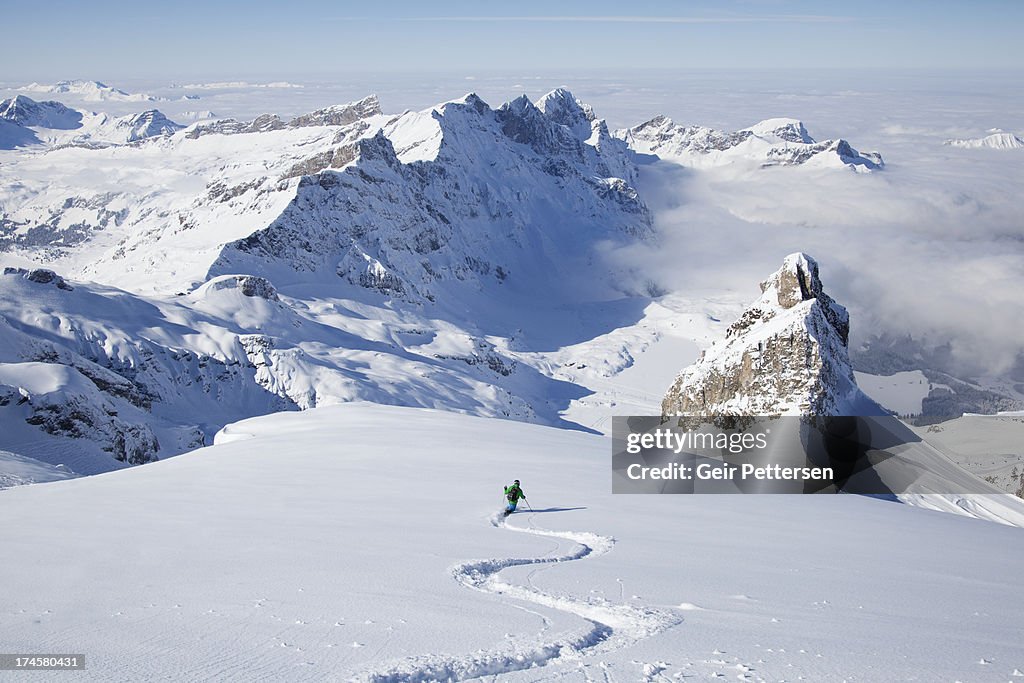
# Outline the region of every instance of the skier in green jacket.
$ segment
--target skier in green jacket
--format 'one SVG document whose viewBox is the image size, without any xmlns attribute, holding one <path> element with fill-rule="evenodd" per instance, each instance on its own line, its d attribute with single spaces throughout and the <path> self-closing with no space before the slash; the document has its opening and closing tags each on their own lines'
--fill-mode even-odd
<svg viewBox="0 0 1024 683">
<path fill-rule="evenodd" d="M 503 515 L 507 516 L 515 511 L 519 498 L 526 499 L 526 496 L 520 486 L 520 482 L 517 478 L 511 486 L 504 487 L 504 493 L 508 503 Z"/>
</svg>

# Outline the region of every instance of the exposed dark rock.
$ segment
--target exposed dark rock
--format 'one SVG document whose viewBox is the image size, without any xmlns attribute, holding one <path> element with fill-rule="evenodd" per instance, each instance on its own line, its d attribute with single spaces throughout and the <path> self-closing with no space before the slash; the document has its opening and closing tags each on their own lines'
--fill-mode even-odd
<svg viewBox="0 0 1024 683">
<path fill-rule="evenodd" d="M 696 363 L 682 371 L 663 400 L 662 411 L 665 416 L 742 416 L 791 414 L 816 415 L 861 414 L 862 409 L 876 415 L 884 412 L 858 390 L 849 361 L 847 343 L 849 332 L 848 313 L 824 292 L 816 262 L 808 256 L 797 253 L 786 257 L 782 268 L 761 283 L 762 297 L 749 307 L 727 331 L 726 339 L 707 350 Z"/>
</svg>

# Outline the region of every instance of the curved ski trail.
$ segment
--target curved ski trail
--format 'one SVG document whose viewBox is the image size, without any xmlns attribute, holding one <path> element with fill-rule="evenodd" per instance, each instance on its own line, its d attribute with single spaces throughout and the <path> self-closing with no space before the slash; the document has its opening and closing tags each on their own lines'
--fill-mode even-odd
<svg viewBox="0 0 1024 683">
<path fill-rule="evenodd" d="M 552 641 L 462 655 L 427 655 L 410 657 L 387 669 L 365 674 L 356 680 L 378 683 L 457 681 L 514 672 L 578 658 L 584 653 L 591 654 L 620 649 L 661 632 L 681 622 L 682 618 L 671 612 L 592 597 L 583 599 L 569 595 L 554 595 L 535 588 L 506 582 L 498 576 L 506 568 L 529 565 L 551 565 L 604 555 L 613 549 L 615 542 L 613 538 L 589 532 L 556 531 L 532 527 L 509 526 L 498 513 L 489 519 L 493 526 L 516 532 L 572 541 L 577 545 L 573 551 L 559 556 L 526 558 L 495 558 L 465 562 L 452 568 L 452 577 L 468 588 L 510 598 L 577 615 L 586 621 L 586 626 Z"/>
</svg>

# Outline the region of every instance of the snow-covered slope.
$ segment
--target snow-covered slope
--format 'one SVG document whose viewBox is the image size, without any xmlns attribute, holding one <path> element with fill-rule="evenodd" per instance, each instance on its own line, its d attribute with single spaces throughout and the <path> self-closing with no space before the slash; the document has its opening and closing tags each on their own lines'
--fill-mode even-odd
<svg viewBox="0 0 1024 683">
<path fill-rule="evenodd" d="M 957 464 L 1001 489 L 1024 499 L 1024 415 L 967 415 L 939 423 L 917 427 L 915 430 Z"/>
<path fill-rule="evenodd" d="M 40 141 L 33 131 L 21 125 L 0 119 L 0 150 L 14 150 L 23 147 L 38 144 Z"/>
<path fill-rule="evenodd" d="M 611 407 L 654 405 L 651 377 L 623 403 L 612 378 L 635 364 L 636 346 L 657 342 L 659 334 L 635 325 L 654 309 L 648 296 L 659 291 L 607 259 L 618 248 L 647 240 L 653 235 L 651 214 L 632 185 L 639 175 L 626 141 L 610 135 L 606 124 L 567 91 L 559 88 L 534 102 L 523 96 L 494 110 L 474 94 L 418 112 L 386 116 L 374 96 L 285 120 L 270 114 L 248 121 L 200 122 L 178 132 L 155 111 L 133 116 L 120 124 L 121 144 L 64 147 L 59 136 L 116 127 L 105 115 L 82 113 L 81 129 L 47 128 L 73 109 L 20 97 L 6 104 L 11 123 L 42 137 L 40 149 L 0 165 L 0 248 L 18 257 L 54 264 L 58 271 L 12 271 L 3 281 L 12 302 L 3 311 L 11 336 L 5 385 L 11 398 L 3 414 L 11 436 L 1 446 L 52 464 L 73 462 L 77 472 L 93 472 L 176 453 L 199 443 L 221 424 L 263 412 L 357 400 L 431 407 L 565 426 L 578 414 L 598 430 Z M 744 132 L 781 149 L 814 144 L 800 122 L 772 119 Z M 693 333 L 708 337 L 706 314 L 694 317 Z M 26 367 L 49 379 L 45 388 L 28 381 Z M 604 418 L 581 402 L 592 389 Z M 674 343 L 690 352 L 697 338 L 683 335 Z M 848 374 L 842 368 L 824 373 L 839 382 Z"/>
<path fill-rule="evenodd" d="M 71 285 L 49 270 L 7 270 L 0 280 L 0 424 L 4 425 L 0 442 L 5 449 L 54 465 L 62 464 L 78 474 L 91 474 L 129 465 L 143 463 L 200 446 L 225 422 L 295 406 L 291 400 L 268 390 L 256 381 L 257 370 L 225 320 L 219 329 L 216 320 L 177 304 L 145 300 L 111 288 L 85 284 Z"/>
<path fill-rule="evenodd" d="M 897 372 L 888 375 L 880 375 L 858 372 L 853 373 L 857 384 L 865 393 L 881 405 L 897 414 L 915 416 L 921 414 L 923 402 L 933 387 L 930 381 L 920 370 Z"/>
<path fill-rule="evenodd" d="M 29 484 L 63 480 L 77 476 L 64 465 L 52 465 L 30 458 L 5 451 L 0 451 L 0 489 Z"/>
<path fill-rule="evenodd" d="M 11 651 L 84 651 L 90 679 L 115 680 L 168 677 L 218 681 L 313 680 L 412 681 L 495 677 L 504 681 L 633 681 L 719 678 L 760 680 L 1010 680 L 1024 665 L 1016 624 L 1024 605 L 1018 577 L 1024 553 L 1018 529 L 857 496 L 614 496 L 608 491 L 608 440 L 592 435 L 433 411 L 351 404 L 249 420 L 226 429 L 215 446 L 182 457 L 108 475 L 11 489 L 0 493 L 0 543 L 13 560 L 0 563 L 0 581 L 8 592 L 0 638 Z M 502 523 L 496 518 L 502 483 L 521 478 L 531 506 Z"/>
<path fill-rule="evenodd" d="M 167 457 L 206 443 L 220 426 L 252 415 L 357 400 L 431 407 L 564 426 L 559 411 L 584 390 L 541 373 L 510 350 L 509 339 L 481 334 L 468 320 L 459 326 L 429 317 L 415 306 L 399 311 L 387 300 L 375 305 L 347 299 L 285 297 L 265 278 L 238 274 L 215 277 L 187 296 L 145 297 L 90 283 L 69 283 L 51 271 L 10 269 L 0 279 L 0 448 L 86 474 Z M 522 345 L 531 337 L 519 330 Z"/>
<path fill-rule="evenodd" d="M 801 166 L 827 168 L 847 168 L 860 172 L 869 172 L 883 167 L 882 157 L 876 152 L 859 152 L 843 139 L 819 141 L 813 140 L 800 120 L 783 118 L 769 119 L 736 132 L 725 132 L 701 126 L 680 126 L 662 115 L 634 127 L 617 131 L 616 136 L 624 140 L 636 151 L 700 168 L 734 165 L 759 167 L 782 166 Z"/>
<path fill-rule="evenodd" d="M 814 198 L 822 188 L 866 190 L 828 193 L 835 214 L 852 214 L 891 174 L 813 173 L 810 166 L 868 169 L 881 158 L 811 139 L 799 121 L 772 120 L 734 134 L 664 129 L 681 151 L 667 163 L 637 155 L 647 143 L 613 137 L 592 109 L 560 88 L 534 102 L 524 97 L 494 109 L 472 95 L 425 110 L 385 116 L 374 97 L 289 118 L 201 121 L 175 133 L 154 111 L 119 127 L 113 117 L 22 100 L 4 105 L 0 159 L 0 260 L 23 267 L 0 276 L 0 489 L 0 544 L 10 555 L 0 566 L 0 638 L 11 651 L 86 651 L 90 678 L 109 680 L 499 680 L 642 681 L 735 677 L 747 680 L 1006 680 L 1024 669 L 1018 639 L 1020 530 L 967 517 L 1024 525 L 1020 501 L 1008 496 L 909 494 L 902 500 L 959 516 L 858 496 L 611 496 L 607 439 L 564 428 L 606 429 L 609 414 L 655 412 L 670 375 L 721 336 L 744 308 L 713 268 L 725 261 L 738 270 L 783 248 L 759 226 L 756 257 L 740 242 L 702 265 L 699 234 L 722 229 L 716 247 L 734 240 L 728 224 L 689 218 L 674 246 L 636 188 L 645 175 L 760 182 L 762 196 L 792 182 Z M 705 359 L 731 358 L 721 375 L 740 379 L 757 364 L 779 370 L 779 386 L 744 385 L 761 399 L 733 409 L 862 412 L 846 353 L 847 314 L 823 291 L 813 260 L 796 253 L 764 287 L 764 296 Z M 496 517 L 501 483 L 522 478 L 532 507 L 504 522 Z M 656 253 L 703 285 L 666 295 L 652 275 Z M 912 465 L 939 463 L 943 477 L 966 474 L 924 440 L 899 453 Z M 735 215 L 765 216 L 756 196 L 744 206 L 721 201 Z M 672 161 L 732 170 L 694 173 Z M 698 192 L 678 192 L 672 201 L 699 202 Z M 787 216 L 792 191 L 775 199 Z"/>
</svg>

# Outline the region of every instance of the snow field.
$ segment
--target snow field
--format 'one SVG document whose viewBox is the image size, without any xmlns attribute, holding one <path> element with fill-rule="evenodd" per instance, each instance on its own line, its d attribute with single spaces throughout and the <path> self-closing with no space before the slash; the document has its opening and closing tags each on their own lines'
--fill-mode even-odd
<svg viewBox="0 0 1024 683">
<path fill-rule="evenodd" d="M 919 370 L 894 373 L 886 376 L 857 372 L 853 373 L 858 385 L 865 393 L 885 407 L 901 415 L 916 415 L 922 412 L 922 401 L 930 392 L 931 384 L 927 377 Z"/>
<path fill-rule="evenodd" d="M 1019 529 L 858 496 L 611 496 L 609 442 L 601 436 L 421 409 L 349 404 L 250 419 L 223 429 L 214 446 L 144 467 L 62 482 L 19 487 L 0 493 L 0 543 L 16 562 L 0 564 L 0 581 L 9 596 L 0 608 L 0 640 L 13 651 L 71 651 L 87 653 L 90 681 L 167 677 L 194 680 L 444 680 L 496 674 L 503 680 L 627 681 L 720 676 L 750 680 L 1004 680 L 1024 665 L 1016 623 L 1024 604 L 1017 579 L 1024 552 Z M 501 485 L 521 478 L 531 506 L 500 523 Z"/>
</svg>

